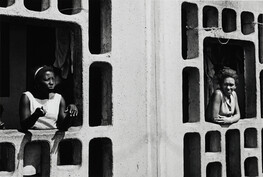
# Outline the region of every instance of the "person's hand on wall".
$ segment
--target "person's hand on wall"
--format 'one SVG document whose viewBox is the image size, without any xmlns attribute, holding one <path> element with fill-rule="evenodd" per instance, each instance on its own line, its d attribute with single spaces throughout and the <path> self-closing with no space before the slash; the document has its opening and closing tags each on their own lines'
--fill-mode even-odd
<svg viewBox="0 0 263 177">
<path fill-rule="evenodd" d="M 67 112 L 69 116 L 72 117 L 76 117 L 78 114 L 78 108 L 75 106 L 77 105 L 71 104 L 69 105 L 68 105 L 65 111 L 66 114 Z"/>
<path fill-rule="evenodd" d="M 218 117 L 214 119 L 215 122 L 221 124 L 229 124 L 233 123 L 231 118 L 229 117 L 219 115 Z"/>
</svg>

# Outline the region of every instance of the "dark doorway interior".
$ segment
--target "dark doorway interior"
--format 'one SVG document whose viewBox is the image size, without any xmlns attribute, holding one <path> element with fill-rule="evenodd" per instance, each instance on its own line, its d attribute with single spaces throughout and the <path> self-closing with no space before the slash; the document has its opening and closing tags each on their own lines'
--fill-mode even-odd
<svg viewBox="0 0 263 177">
<path fill-rule="evenodd" d="M 218 86 L 215 76 L 218 70 L 222 69 L 224 67 L 229 67 L 237 71 L 239 81 L 236 92 L 237 92 L 241 114 L 241 118 L 251 118 L 256 116 L 256 95 L 255 66 L 255 55 L 254 46 L 252 42 L 233 40 L 227 39 L 209 38 L 204 39 L 204 69 L 205 81 L 204 85 L 205 91 L 205 106 L 207 105 L 210 97 L 213 92 Z"/>
</svg>

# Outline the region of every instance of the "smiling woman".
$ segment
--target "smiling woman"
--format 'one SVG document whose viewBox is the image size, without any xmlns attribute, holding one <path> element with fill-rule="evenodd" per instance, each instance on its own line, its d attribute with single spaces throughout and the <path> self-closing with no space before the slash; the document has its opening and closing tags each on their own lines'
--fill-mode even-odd
<svg viewBox="0 0 263 177">
<path fill-rule="evenodd" d="M 229 124 L 237 122 L 240 118 L 240 112 L 239 108 L 237 95 L 235 91 L 236 87 L 238 83 L 238 77 L 235 71 L 230 68 L 226 68 L 221 69 L 217 75 L 218 82 L 219 86 L 212 95 L 209 101 L 206 112 L 206 117 L 207 121 L 213 122 L 221 124 Z"/>
</svg>

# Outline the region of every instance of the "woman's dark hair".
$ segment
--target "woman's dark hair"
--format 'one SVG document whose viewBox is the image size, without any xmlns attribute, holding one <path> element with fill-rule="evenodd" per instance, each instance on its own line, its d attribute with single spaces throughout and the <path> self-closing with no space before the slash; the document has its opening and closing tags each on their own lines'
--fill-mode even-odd
<svg viewBox="0 0 263 177">
<path fill-rule="evenodd" d="M 36 85 L 38 83 L 45 72 L 49 71 L 54 73 L 54 71 L 53 67 L 44 65 L 44 66 L 37 68 L 34 73 L 34 81 Z"/>
<path fill-rule="evenodd" d="M 236 86 L 238 83 L 238 76 L 235 70 L 232 69 L 228 67 L 224 67 L 223 69 L 219 70 L 217 74 L 217 79 L 220 86 L 224 81 L 224 79 L 230 77 L 234 79 L 235 81 Z"/>
</svg>

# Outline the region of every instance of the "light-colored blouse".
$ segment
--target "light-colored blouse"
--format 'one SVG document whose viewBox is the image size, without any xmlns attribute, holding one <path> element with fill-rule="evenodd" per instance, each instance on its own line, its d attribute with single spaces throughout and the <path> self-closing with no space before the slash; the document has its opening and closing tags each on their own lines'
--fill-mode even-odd
<svg viewBox="0 0 263 177">
<path fill-rule="evenodd" d="M 231 95 L 230 94 L 230 99 L 223 95 L 222 91 L 220 89 L 221 99 L 222 97 L 221 102 L 220 108 L 219 115 L 229 117 L 233 115 L 234 115 L 236 106 L 236 92 L 233 91 Z"/>
<path fill-rule="evenodd" d="M 217 91 L 216 89 L 217 94 L 219 94 L 221 99 L 220 104 L 219 113 L 217 113 L 221 116 L 230 117 L 236 114 L 237 102 L 237 95 L 235 91 L 234 90 L 230 96 L 230 99 L 227 98 L 219 88 Z M 208 105 L 206 109 L 205 118 L 206 116 L 206 121 L 213 121 L 213 104 L 214 98 L 211 98 Z"/>
<path fill-rule="evenodd" d="M 55 129 L 57 128 L 56 123 L 58 118 L 60 102 L 61 100 L 61 95 L 57 93 L 52 93 L 49 95 L 49 99 L 38 99 L 34 97 L 29 91 L 23 93 L 28 97 L 28 98 L 30 102 L 30 107 L 31 115 L 34 113 L 37 108 L 39 108 L 43 107 L 46 111 L 46 112 L 45 116 L 39 118 L 36 122 L 32 128 L 35 129 Z"/>
</svg>

